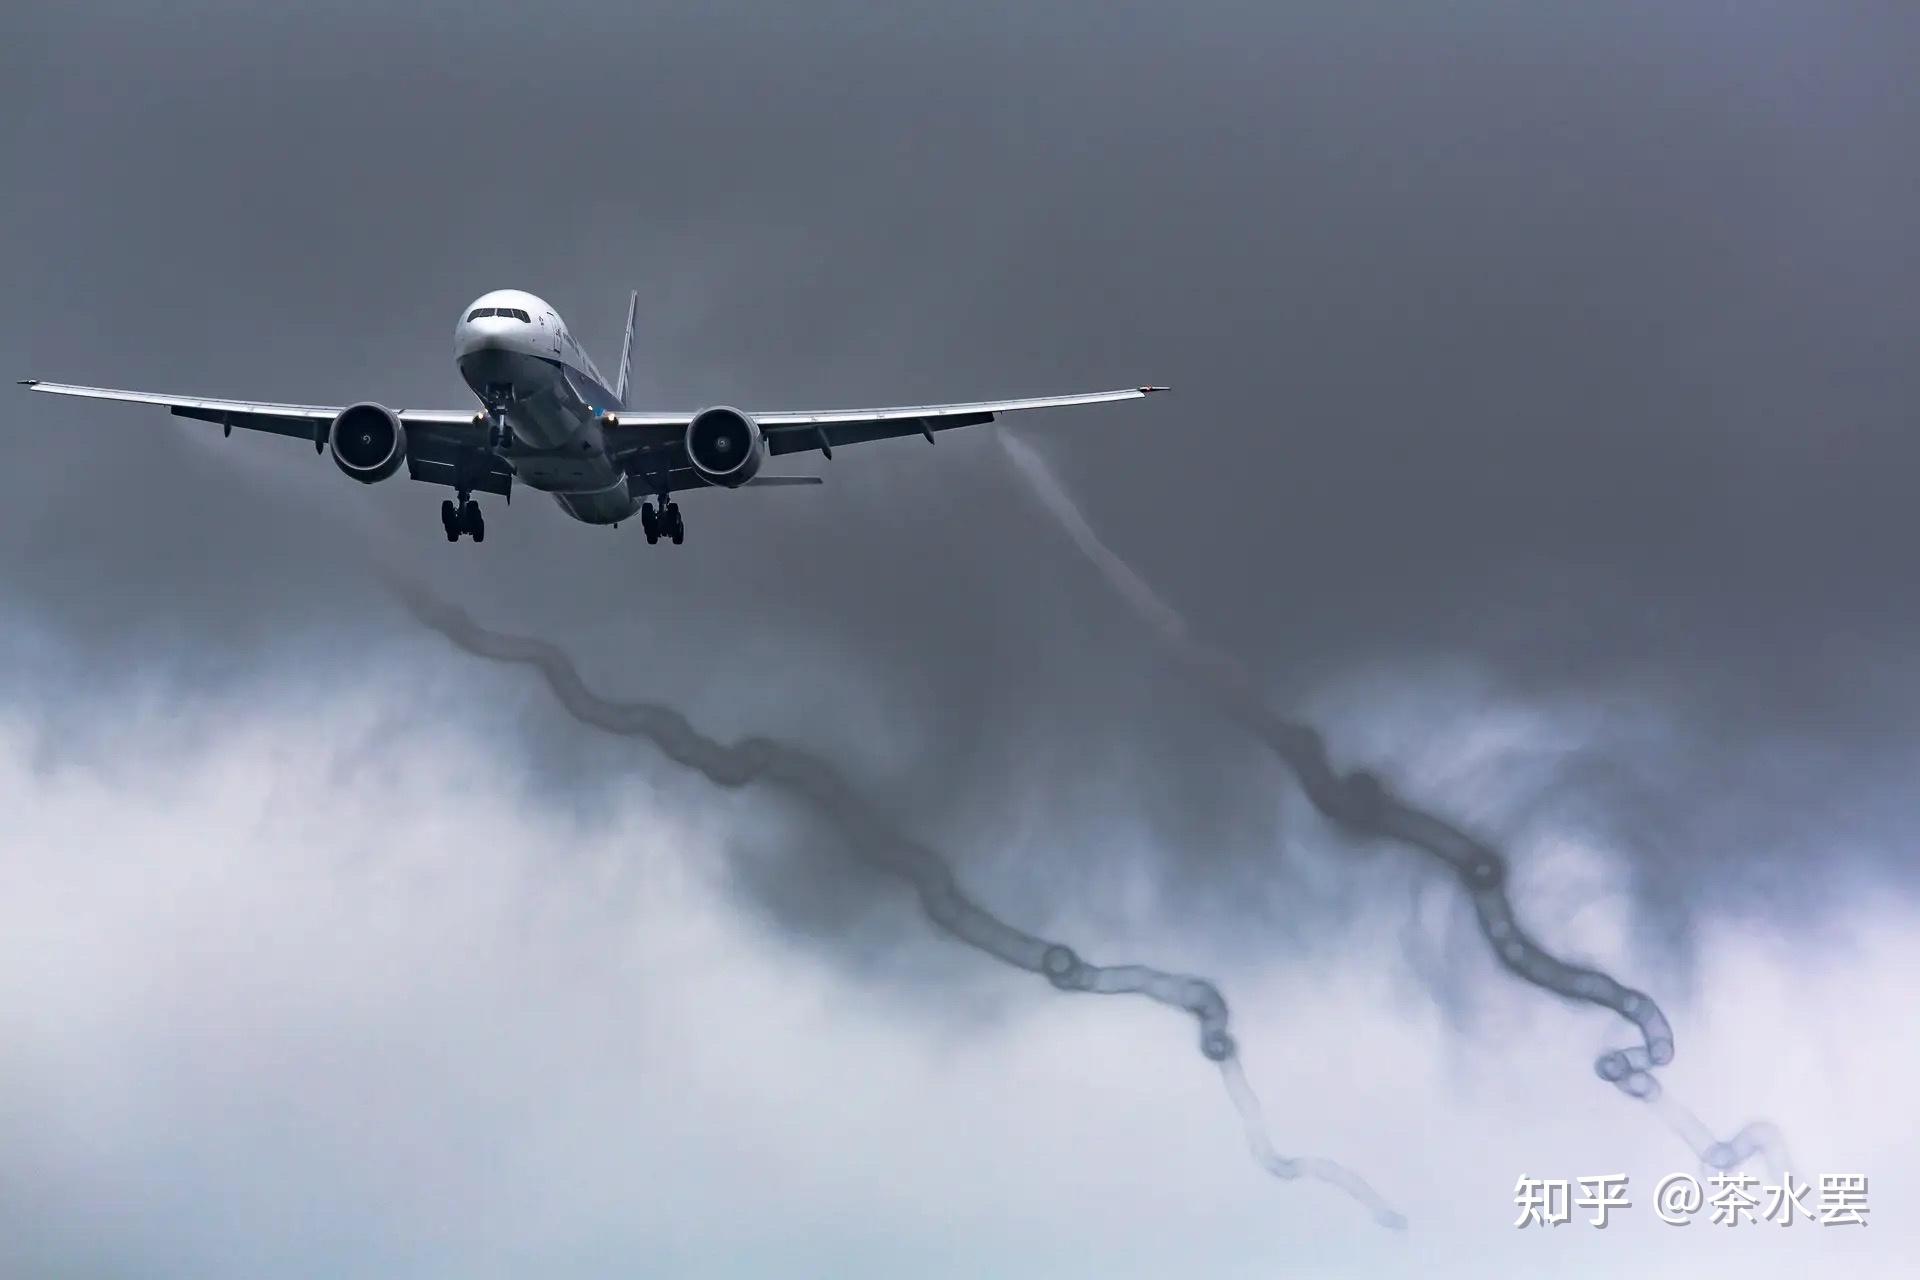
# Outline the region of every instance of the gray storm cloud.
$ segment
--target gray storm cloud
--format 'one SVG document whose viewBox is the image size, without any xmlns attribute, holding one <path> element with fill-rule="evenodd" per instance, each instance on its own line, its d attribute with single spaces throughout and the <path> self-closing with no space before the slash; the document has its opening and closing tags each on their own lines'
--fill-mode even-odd
<svg viewBox="0 0 1920 1280">
<path fill-rule="evenodd" d="M 987 910 L 961 890 L 947 857 L 897 829 L 860 798 L 839 771 L 817 752 L 758 735 L 727 744 L 699 732 L 681 711 L 658 702 L 612 702 L 590 691 L 566 652 L 549 642 L 482 629 L 465 611 L 397 577 L 391 584 L 416 618 L 468 653 L 486 659 L 532 666 L 572 718 L 608 733 L 645 739 L 670 760 L 727 789 L 760 783 L 807 803 L 831 822 L 862 862 L 911 884 L 928 919 L 953 938 L 1001 962 L 1045 978 L 1060 991 L 1108 995 L 1139 995 L 1191 1015 L 1199 1026 L 1199 1051 L 1218 1066 L 1256 1162 L 1277 1179 L 1312 1178 L 1338 1187 L 1366 1208 L 1379 1225 L 1400 1229 L 1406 1222 L 1359 1174 L 1328 1158 L 1280 1155 L 1269 1136 L 1261 1104 L 1242 1066 L 1226 1001 L 1212 981 L 1139 964 L 1099 965 L 1083 959 L 1070 947 L 1017 928 Z"/>
<path fill-rule="evenodd" d="M 1290 721 L 1271 710 L 1244 669 L 1225 654 L 1198 641 L 1184 619 L 1103 540 L 1033 446 L 1003 431 L 997 435 L 1019 475 L 1091 564 L 1149 627 L 1183 671 L 1231 717 L 1283 760 L 1317 811 L 1352 836 L 1389 839 L 1439 861 L 1455 876 L 1473 908 L 1481 933 L 1496 959 L 1512 975 L 1546 992 L 1609 1009 L 1636 1027 L 1641 1044 L 1601 1054 L 1593 1066 L 1597 1075 L 1633 1097 L 1646 1100 L 1707 1167 L 1729 1171 L 1759 1157 L 1778 1171 L 1788 1166 L 1782 1137 L 1773 1124 L 1755 1120 L 1723 1140 L 1666 1090 L 1653 1071 L 1672 1062 L 1676 1046 L 1670 1021 L 1653 998 L 1599 970 L 1568 963 L 1549 952 L 1520 925 L 1507 891 L 1509 861 L 1497 850 L 1435 814 L 1393 795 L 1381 779 L 1362 768 L 1341 775 L 1331 762 L 1322 736 L 1310 726 Z"/>
<path fill-rule="evenodd" d="M 1909 1091 L 1844 1083 L 1912 1056 L 1901 967 L 1849 949 L 1877 910 L 1906 924 L 1920 879 L 1910 829 L 1920 697 L 1914 477 L 1920 474 L 1918 5 L 1430 5 L 1391 23 L 1355 4 L 1231 5 L 366 5 L 27 5 L 0 43 L 0 150 L 17 176 L 0 208 L 15 268 L 0 337 L 16 376 L 316 403 L 463 404 L 447 333 L 458 308 L 486 288 L 519 284 L 555 301 L 609 363 L 627 288 L 644 289 L 639 399 L 662 408 L 913 403 L 1169 381 L 1175 399 L 1047 419 L 1044 448 L 1102 534 L 1213 645 L 1246 661 L 1261 699 L 1324 732 L 1334 800 L 1356 762 L 1511 861 L 1519 924 L 1553 955 L 1592 965 L 1581 936 L 1529 892 L 1539 830 L 1604 852 L 1635 948 L 1597 966 L 1658 1001 L 1679 1055 L 1659 1077 L 1721 1123 L 1739 1106 L 1788 1122 L 1798 1157 L 1887 1136 L 1882 1176 L 1911 1175 Z M 55 757 L 114 759 L 134 702 L 191 703 L 257 675 L 260 698 L 351 686 L 379 665 L 392 618 L 339 548 L 362 531 L 382 557 L 507 631 L 553 637 L 606 693 L 664 695 L 723 742 L 753 731 L 804 744 L 946 857 L 968 894 L 1095 958 L 1140 952 L 1219 979 L 1284 1137 L 1319 1119 L 1301 1105 L 1368 1106 L 1359 1078 L 1302 1098 L 1257 1036 L 1307 1031 L 1253 1014 L 1259 964 L 1317 990 L 1305 965 L 1359 943 L 1409 879 L 1472 957 L 1370 955 L 1404 978 L 1576 1018 L 1496 966 L 1472 890 L 1447 863 L 1389 840 L 1325 839 L 1242 705 L 1201 707 L 1105 602 L 982 433 L 880 444 L 836 459 L 821 490 L 689 496 L 690 545 L 665 555 L 516 495 L 483 549 L 444 545 L 432 517 L 440 495 L 403 478 L 363 492 L 303 447 L 118 407 L 48 406 L 17 396 L 0 481 L 5 603 L 51 640 L 8 664 L 0 689 Z M 43 1176 L 62 1115 L 21 1110 L 0 1180 L 49 1191 L 11 1207 L 139 1252 L 117 1275 L 253 1273 L 247 1232 L 309 1246 L 279 1213 L 223 1213 L 247 1172 L 179 1200 L 160 1176 L 96 1202 Z M 762 784 L 791 817 L 768 848 L 727 849 L 727 911 L 860 977 L 898 930 L 937 933 L 880 876 L 818 874 L 848 841 Z M 535 778 L 524 805 L 583 826 L 652 763 L 573 723 L 452 682 L 424 706 L 396 695 L 393 714 L 453 723 Z M 1392 1193 L 1429 1243 L 1480 1194 L 1429 1145 L 1314 1136 Z M 275 1136 L 267 1160 L 297 1207 L 377 1171 Z M 1491 773 L 1451 751 L 1513 703 L 1556 744 Z M 1377 1078 L 1410 1092 L 1372 1114 L 1474 1142 L 1467 1099 L 1411 1092 L 1424 1060 Z M 596 1269 L 723 1275 L 735 1219 L 686 1213 L 702 1252 L 677 1268 L 646 1244 Z M 462 1226 L 379 1273 L 501 1275 L 509 1265 Z M 986 972 L 1066 1017 L 1076 1006 L 942 938 L 886 963 Z M 1744 992 L 1735 966 L 1776 943 L 1834 985 Z M 1500 1266 L 1506 1222 L 1433 1260 L 1447 1274 L 1540 1274 L 1538 1254 Z M 1621 1096 L 1568 1080 L 1571 1142 L 1606 1150 Z M 1 1078 L 79 1002 L 70 978 L 21 964 L 56 1015 L 0 1049 Z M 86 930 L 112 918 L 110 893 L 66 900 L 29 875 L 21 903 Z M 1355 1221 L 1314 1274 L 1392 1274 L 1364 1251 L 1403 1240 Z M 1071 1265 L 994 1267 L 988 1243 L 932 1235 L 952 1274 L 1068 1274 Z M 581 1150 L 501 1166 L 535 1200 L 581 1170 Z M 111 1096 L 169 1131 L 193 1127 L 167 1089 L 139 1080 Z M 1609 1231 L 1584 1274 L 1673 1274 L 1667 1242 L 1640 1267 Z M 1489 1116 L 1518 1162 L 1550 1141 L 1504 1093 Z M 914 971 L 881 994 L 936 1021 L 961 1015 Z M 355 1059 L 426 1116 L 437 1091 L 364 1050 Z M 1504 1051 L 1515 1041 L 1421 1037 L 1415 1015 L 1397 1052 Z M 1336 1018 L 1298 1047 L 1333 1061 L 1360 1050 Z M 488 1108 L 432 1135 L 453 1151 L 501 1123 Z M 899 1163 L 890 1180 L 938 1199 L 952 1173 Z M 1793 1007 L 1814 1000 L 1803 1040 L 1772 1056 Z M 1139 1243 L 1138 1221 L 1114 1229 L 1092 1272 Z M 1646 1030 L 1575 1002 L 1642 1053 Z M 136 941 L 103 938 L 86 950 L 146 964 Z M 584 1032 L 553 1025 L 543 1051 L 578 1053 Z M 255 1122 L 239 1107 L 208 1123 L 216 1142 Z M 207 1263 L 169 1267 L 182 1237 L 204 1240 Z M 102 1167 L 132 1167 L 124 1135 L 99 1144 Z M 824 1139 L 796 1155 L 816 1168 L 849 1158 Z M 1049 1209 L 996 1197 L 995 1225 Z M 1467 700 L 1429 675 L 1469 668 Z M 819 1216 L 862 1208 L 792 1195 Z M 1685 1154 L 1655 1123 L 1632 1136 Z M 347 786 L 295 769 L 288 786 Z M 1183 1186 L 1147 1201 L 1192 1210 Z M 1293 1186 L 1267 1205 L 1325 1201 Z"/>
</svg>

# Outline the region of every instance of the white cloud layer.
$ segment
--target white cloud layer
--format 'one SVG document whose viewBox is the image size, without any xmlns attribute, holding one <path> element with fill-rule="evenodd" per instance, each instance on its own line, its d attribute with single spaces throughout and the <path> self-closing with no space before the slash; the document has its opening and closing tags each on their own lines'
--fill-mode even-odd
<svg viewBox="0 0 1920 1280">
<path fill-rule="evenodd" d="M 1220 978 L 1282 1150 L 1330 1155 L 1357 1168 L 1414 1220 L 1408 1235 L 1386 1234 L 1326 1187 L 1268 1182 L 1246 1159 L 1228 1104 L 1184 1021 L 1146 1003 L 1061 995 L 1025 974 L 986 975 L 1008 1015 L 988 1022 L 911 1005 L 771 938 L 724 893 L 724 837 L 752 806 L 714 807 L 632 745 L 636 781 L 597 822 L 543 806 L 514 761 L 454 717 L 412 718 L 398 682 L 289 687 L 269 702 L 125 698 L 119 731 L 77 751 L 54 724 L 16 705 L 0 733 L 0 1273 L 9 1276 L 1077 1276 L 1678 1275 L 1735 1266 L 1745 1275 L 1897 1276 L 1920 1242 L 1907 1209 L 1920 1187 L 1920 1131 L 1908 1093 L 1920 1056 L 1907 1001 L 1920 965 L 1912 915 L 1865 903 L 1850 947 L 1813 954 L 1705 921 L 1698 1003 L 1673 1007 L 1681 1052 L 1667 1082 L 1721 1131 L 1761 1114 L 1784 1126 L 1801 1173 L 1864 1172 L 1873 1178 L 1869 1229 L 1662 1227 L 1645 1202 L 1655 1178 L 1692 1162 L 1652 1116 L 1590 1076 L 1591 1056 L 1627 1029 L 1483 973 L 1473 978 L 1479 1018 L 1455 1031 L 1409 974 L 1409 953 L 1382 913 L 1306 966 L 1246 955 Z M 1515 1178 L 1630 1173 L 1637 1203 L 1615 1227 L 1512 1230 Z M 1094 958 L 1166 960 L 1192 950 L 1189 940 L 1094 940 Z M 1581 942 L 1605 954 L 1629 922 L 1608 910 L 1583 921 Z M 1604 861 L 1571 854 L 1535 869 L 1587 883 L 1608 873 Z"/>
</svg>

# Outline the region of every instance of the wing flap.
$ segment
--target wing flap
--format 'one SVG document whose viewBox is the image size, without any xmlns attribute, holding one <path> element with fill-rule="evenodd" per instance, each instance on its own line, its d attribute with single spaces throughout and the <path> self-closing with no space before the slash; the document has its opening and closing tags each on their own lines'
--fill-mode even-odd
<svg viewBox="0 0 1920 1280">
<path fill-rule="evenodd" d="M 819 449 L 830 456 L 831 448 L 911 435 L 927 435 L 930 439 L 933 432 L 995 421 L 996 414 L 990 411 L 962 414 L 771 427 L 766 430 L 768 452 L 771 456 Z"/>
<path fill-rule="evenodd" d="M 463 487 L 474 491 L 510 497 L 514 477 L 495 456 L 478 454 L 477 461 L 485 467 L 470 466 L 463 472 L 457 460 L 452 457 L 416 453 L 410 450 L 407 459 L 408 474 L 412 479 L 458 489 Z"/>
<path fill-rule="evenodd" d="M 313 441 L 317 433 L 324 430 L 332 415 L 325 418 L 310 418 L 242 412 L 185 405 L 170 405 L 170 412 L 175 416 L 216 423 L 230 429 L 235 426 Z"/>
</svg>

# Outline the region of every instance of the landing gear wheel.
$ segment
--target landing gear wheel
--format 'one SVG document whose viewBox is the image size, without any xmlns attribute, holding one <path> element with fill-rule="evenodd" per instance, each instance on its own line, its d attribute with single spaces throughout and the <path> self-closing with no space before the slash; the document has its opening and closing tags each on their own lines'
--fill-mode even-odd
<svg viewBox="0 0 1920 1280">
<path fill-rule="evenodd" d="M 641 522 L 648 544 L 652 545 L 657 543 L 661 531 L 660 524 L 654 508 L 651 502 L 644 502 L 641 511 Z"/>
<path fill-rule="evenodd" d="M 449 542 L 457 542 L 461 534 L 461 525 L 459 521 L 455 505 L 452 500 L 443 500 L 441 507 L 441 517 L 444 531 Z"/>
<path fill-rule="evenodd" d="M 684 538 L 684 524 L 677 503 L 669 503 L 666 508 L 665 519 L 666 529 L 673 544 L 680 545 Z"/>
<path fill-rule="evenodd" d="M 484 519 L 479 505 L 469 499 L 460 510 L 460 522 L 461 530 L 469 535 L 477 543 L 484 542 L 485 530 Z"/>
</svg>

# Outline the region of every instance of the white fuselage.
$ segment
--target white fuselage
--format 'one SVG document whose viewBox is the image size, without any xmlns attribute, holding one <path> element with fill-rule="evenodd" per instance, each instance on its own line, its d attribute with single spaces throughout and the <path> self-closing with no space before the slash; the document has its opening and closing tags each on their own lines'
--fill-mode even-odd
<svg viewBox="0 0 1920 1280">
<path fill-rule="evenodd" d="M 608 454 L 601 430 L 601 417 L 624 407 L 554 309 L 532 293 L 501 289 L 483 295 L 463 310 L 455 332 L 455 355 L 462 377 L 487 408 L 503 413 L 511 437 L 500 450 L 519 483 L 552 494 L 567 513 L 586 523 L 609 524 L 633 517 L 645 496 L 630 492 L 626 475 Z"/>
</svg>

